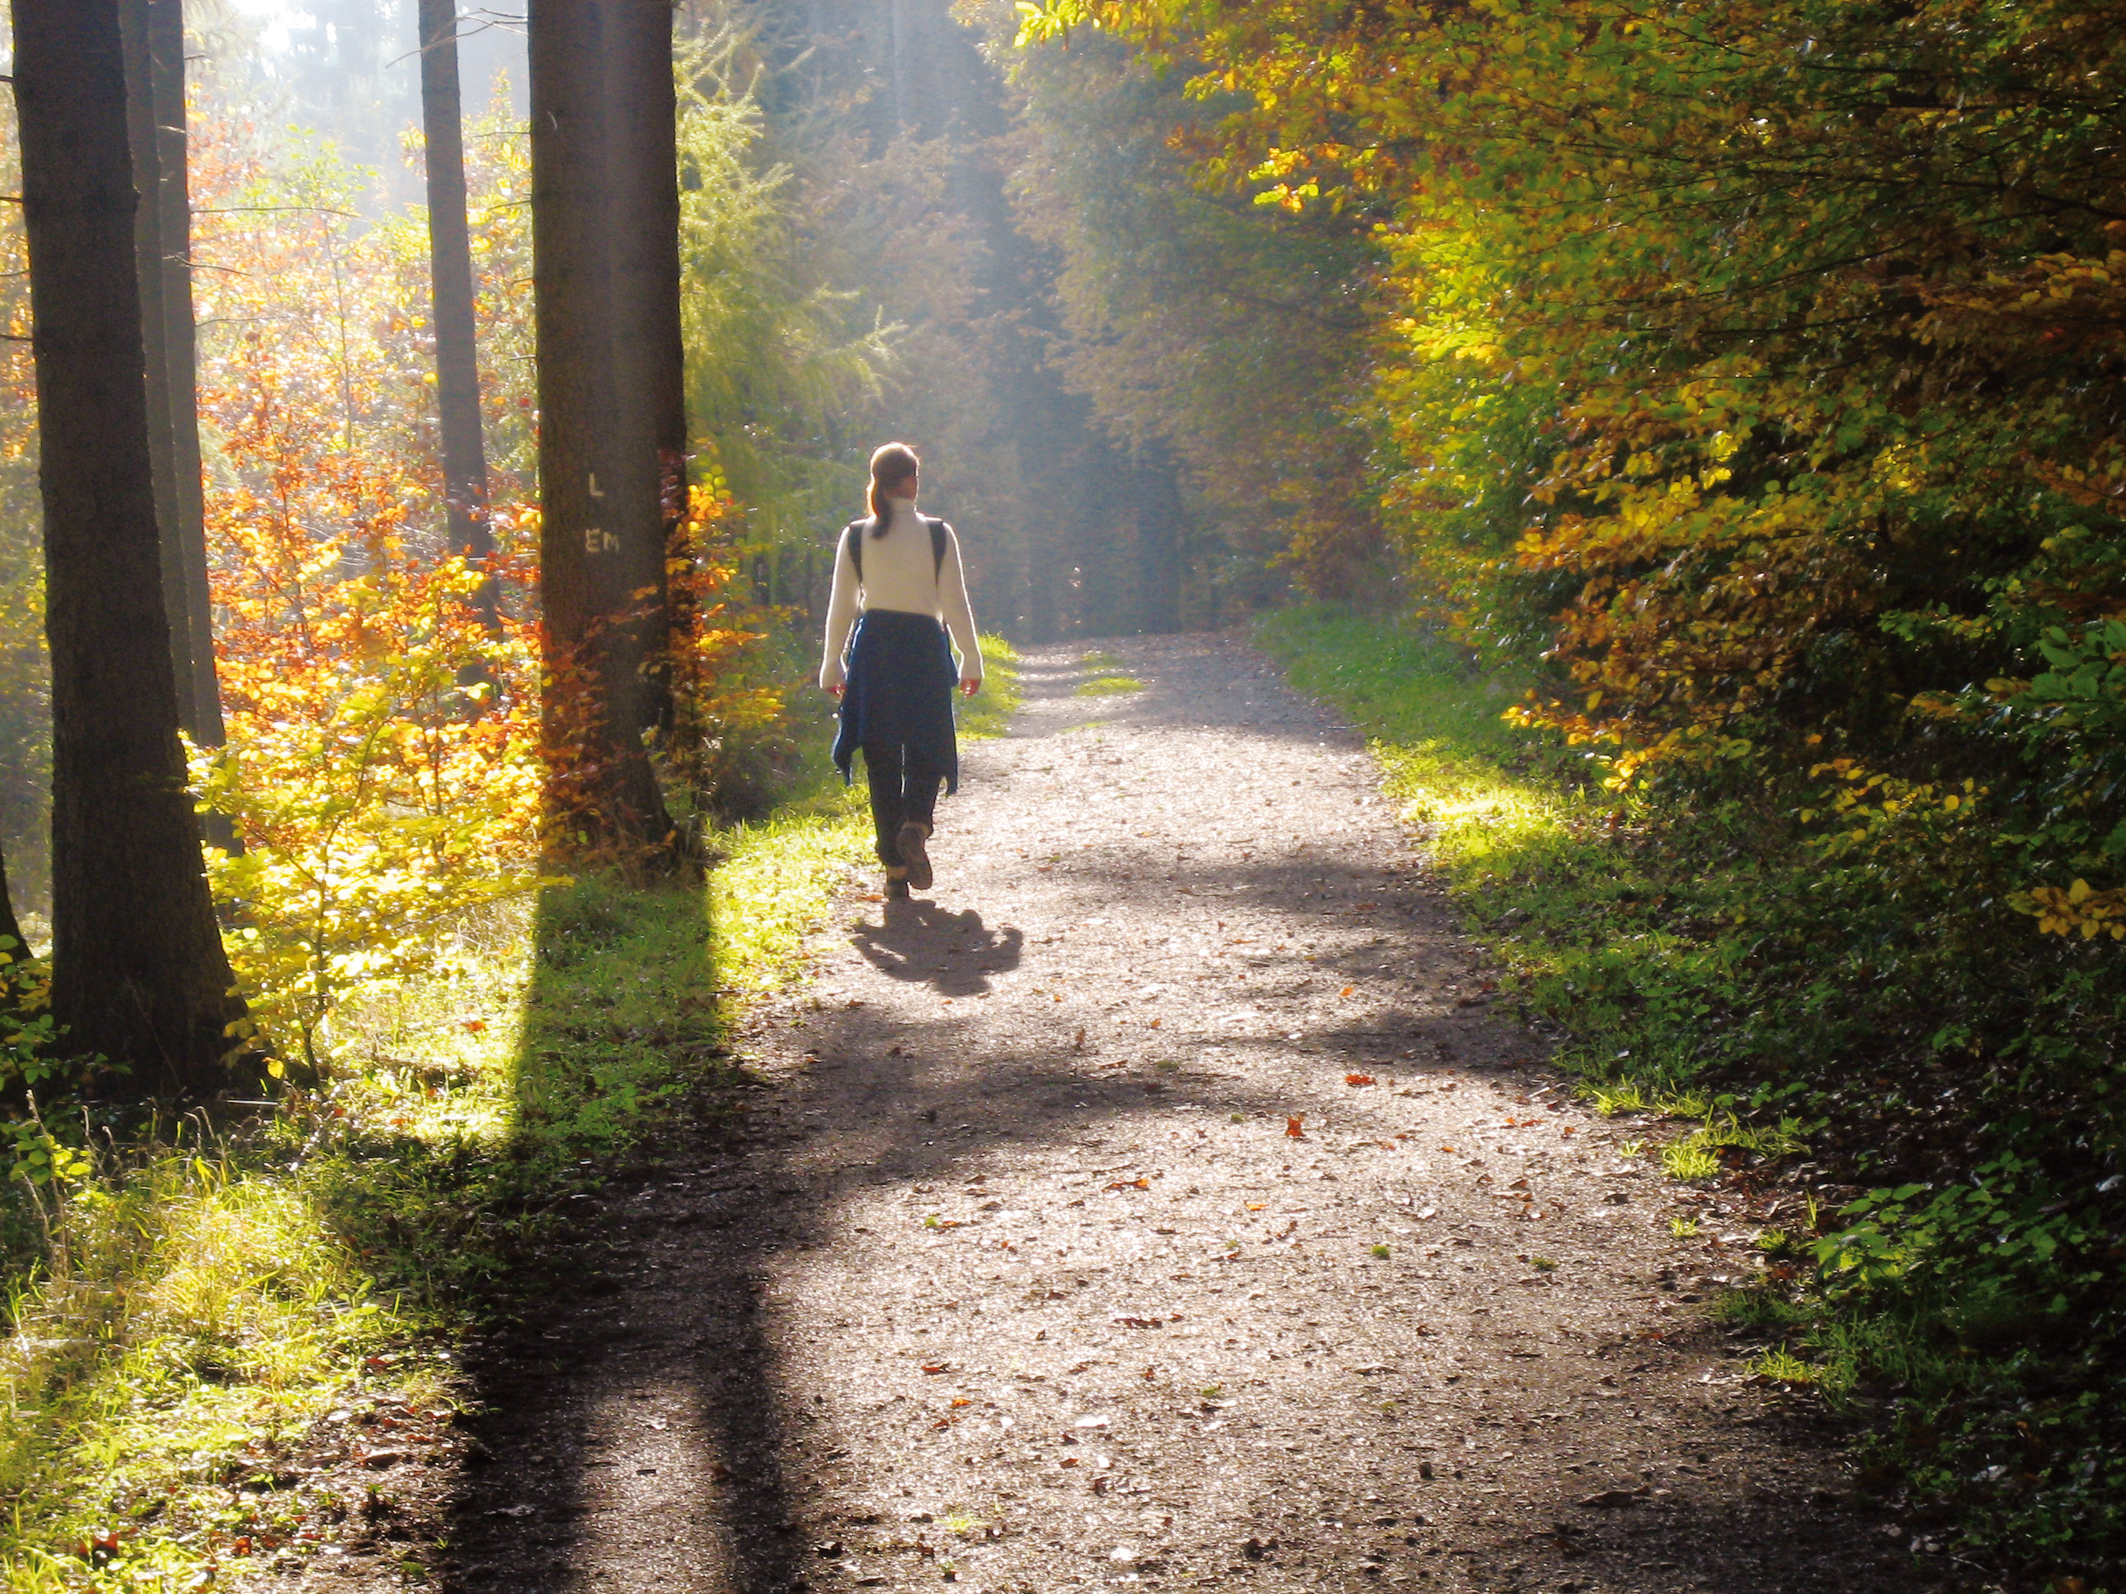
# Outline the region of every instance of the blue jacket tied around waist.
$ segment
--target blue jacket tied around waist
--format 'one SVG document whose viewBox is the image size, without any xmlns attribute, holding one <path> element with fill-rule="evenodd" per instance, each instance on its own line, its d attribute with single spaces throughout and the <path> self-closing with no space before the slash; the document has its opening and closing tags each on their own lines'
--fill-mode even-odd
<svg viewBox="0 0 2126 1594">
<path fill-rule="evenodd" d="M 958 769 L 952 695 L 958 676 L 945 627 L 933 616 L 883 609 L 865 611 L 858 619 L 849 645 L 833 760 L 848 784 L 856 749 L 865 743 L 913 747 L 946 775 L 948 794 L 957 791 Z"/>
</svg>

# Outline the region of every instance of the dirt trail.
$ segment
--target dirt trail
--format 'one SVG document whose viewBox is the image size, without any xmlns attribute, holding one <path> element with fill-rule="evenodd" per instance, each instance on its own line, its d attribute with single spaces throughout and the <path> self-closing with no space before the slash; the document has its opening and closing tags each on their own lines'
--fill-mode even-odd
<svg viewBox="0 0 2126 1594">
<path fill-rule="evenodd" d="M 1076 696 L 1078 649 L 1027 657 L 1028 706 L 1012 738 L 967 749 L 965 790 L 941 809 L 937 890 L 907 905 L 852 899 L 819 945 L 823 972 L 748 1041 L 772 1076 L 741 1144 L 692 1148 L 609 1200 L 571 1296 L 479 1370 L 490 1464 L 466 1471 L 454 1505 L 444 1580 L 458 1590 L 1058 1589 L 1090 1584 L 1567 1591 L 1919 1589 L 1898 1535 L 1861 1513 L 1806 1404 L 1754 1384 L 1699 1300 L 1750 1265 L 1746 1216 L 1688 1196 L 1617 1146 L 1627 1131 L 1572 1105 L 1529 1034 L 1486 1006 L 1486 970 L 1444 911 L 1358 740 L 1230 639 L 1105 643 L 1148 688 L 1128 697 Z M 1688 1211 L 1727 1246 L 1671 1237 L 1668 1217 Z"/>
</svg>

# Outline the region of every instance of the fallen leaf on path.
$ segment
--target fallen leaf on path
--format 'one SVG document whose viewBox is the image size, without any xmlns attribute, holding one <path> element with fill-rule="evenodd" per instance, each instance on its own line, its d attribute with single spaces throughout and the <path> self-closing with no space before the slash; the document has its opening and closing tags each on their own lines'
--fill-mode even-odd
<svg viewBox="0 0 2126 1594">
<path fill-rule="evenodd" d="M 1373 1086 L 1376 1082 L 1375 1077 L 1369 1074 L 1357 1073 L 1350 1073 L 1345 1076 L 1346 1086 L 1355 1087 Z"/>
<path fill-rule="evenodd" d="M 1285 1135 L 1290 1138 L 1304 1138 L 1303 1127 L 1304 1115 L 1287 1116 L 1287 1123 Z"/>
<path fill-rule="evenodd" d="M 1163 1325 L 1164 1319 L 1157 1317 L 1117 1316 L 1110 1319 L 1115 1324 L 1135 1328 L 1155 1328 Z"/>
<path fill-rule="evenodd" d="M 947 1361 L 929 1364 L 922 1364 L 921 1371 L 926 1374 L 940 1374 L 950 1370 L 950 1365 Z"/>
<path fill-rule="evenodd" d="M 1246 1204 L 1246 1210 L 1251 1211 L 1258 1211 L 1266 1209 L 1268 1203 L 1264 1202 L 1251 1202 Z"/>
<path fill-rule="evenodd" d="M 1631 1507 L 1650 1494 L 1650 1486 L 1642 1486 L 1636 1490 L 1610 1489 L 1587 1497 L 1578 1502 L 1581 1507 L 1607 1509 Z"/>
<path fill-rule="evenodd" d="M 1356 992 L 1356 985 L 1347 985 L 1341 989 L 1339 996 L 1342 998 L 1349 998 Z"/>
<path fill-rule="evenodd" d="M 1112 1182 L 1105 1188 L 1109 1191 L 1133 1188 L 1144 1190 L 1149 1190 L 1149 1179 L 1142 1177 L 1132 1180 L 1118 1180 Z"/>
</svg>

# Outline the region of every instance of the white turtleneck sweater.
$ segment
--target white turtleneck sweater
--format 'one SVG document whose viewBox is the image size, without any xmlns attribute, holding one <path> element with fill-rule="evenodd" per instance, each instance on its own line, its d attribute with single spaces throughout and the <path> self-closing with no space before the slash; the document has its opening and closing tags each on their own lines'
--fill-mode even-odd
<svg viewBox="0 0 2126 1594">
<path fill-rule="evenodd" d="M 961 680 L 981 680 L 983 669 L 956 535 L 947 526 L 942 564 L 934 567 L 931 539 L 912 501 L 893 497 L 888 528 L 884 536 L 871 537 L 867 517 L 852 534 L 863 538 L 863 573 L 860 581 L 844 538 L 839 546 L 825 629 L 825 658 L 819 675 L 822 689 L 832 691 L 846 683 L 843 657 L 857 614 L 870 609 L 894 610 L 942 619 L 958 652 Z"/>
</svg>

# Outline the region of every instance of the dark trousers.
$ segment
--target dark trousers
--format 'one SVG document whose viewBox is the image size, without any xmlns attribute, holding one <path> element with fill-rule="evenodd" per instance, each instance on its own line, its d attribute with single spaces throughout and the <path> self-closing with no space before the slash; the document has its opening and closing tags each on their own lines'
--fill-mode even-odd
<svg viewBox="0 0 2126 1594">
<path fill-rule="evenodd" d="M 876 830 L 878 859 L 889 868 L 901 865 L 897 844 L 898 833 L 903 822 L 915 821 L 930 829 L 943 772 L 913 746 L 864 743 L 863 748 L 871 809 Z"/>
</svg>

